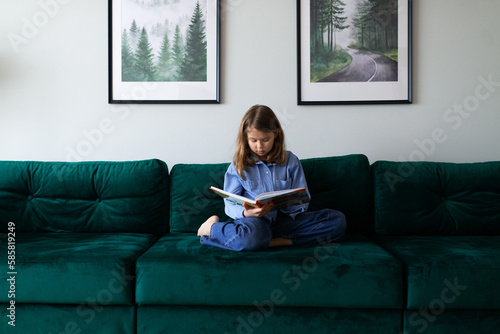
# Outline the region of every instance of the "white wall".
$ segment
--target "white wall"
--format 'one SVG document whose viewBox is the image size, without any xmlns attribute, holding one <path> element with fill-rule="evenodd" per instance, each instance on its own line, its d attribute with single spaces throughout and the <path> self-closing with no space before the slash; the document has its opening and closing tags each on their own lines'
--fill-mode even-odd
<svg viewBox="0 0 500 334">
<path fill-rule="evenodd" d="M 296 0 L 223 0 L 221 43 L 221 105 L 130 105 L 126 107 L 107 104 L 108 70 L 108 31 L 107 0 L 58 0 L 59 8 L 51 7 L 55 15 L 15 49 L 7 37 L 13 33 L 22 36 L 27 23 L 42 19 L 40 0 L 0 1 L 0 160 L 128 160 L 158 158 L 166 161 L 170 168 L 175 163 L 213 163 L 229 161 L 232 157 L 236 132 L 243 113 L 254 103 L 267 104 L 279 115 L 286 132 L 288 148 L 303 158 L 361 153 L 367 155 L 371 161 L 407 159 L 460 162 L 500 160 L 500 84 L 485 88 L 479 77 L 500 83 L 500 45 L 498 34 L 500 30 L 500 0 L 413 0 L 414 103 L 410 105 L 297 106 L 296 17 Z M 94 137 L 95 144 L 90 144 L 84 133 L 91 133 L 101 126 L 106 130 L 102 137 Z M 478 101 L 478 105 L 469 104 L 470 113 L 452 114 L 454 106 Z M 68 154 L 71 150 L 80 152 L 79 158 Z M 42 0 L 42 3 L 52 3 L 56 0 Z M 418 142 L 426 144 L 420 149 Z M 438 134 L 433 141 L 433 131 Z"/>
</svg>

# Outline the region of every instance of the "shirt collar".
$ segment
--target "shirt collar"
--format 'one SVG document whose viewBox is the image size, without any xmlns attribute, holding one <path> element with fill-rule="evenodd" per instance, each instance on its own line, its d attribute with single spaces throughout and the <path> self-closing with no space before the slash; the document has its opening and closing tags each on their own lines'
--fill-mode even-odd
<svg viewBox="0 0 500 334">
<path fill-rule="evenodd" d="M 265 164 L 260 160 L 258 159 L 254 156 L 253 158 L 256 164 L 260 164 L 268 166 L 272 166 L 277 164 L 275 163 L 269 163 Z"/>
</svg>

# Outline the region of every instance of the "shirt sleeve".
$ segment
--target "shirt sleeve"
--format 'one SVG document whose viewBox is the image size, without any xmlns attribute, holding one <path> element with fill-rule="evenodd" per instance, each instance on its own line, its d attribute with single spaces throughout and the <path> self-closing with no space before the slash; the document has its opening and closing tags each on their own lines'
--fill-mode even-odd
<svg viewBox="0 0 500 334">
<path fill-rule="evenodd" d="M 290 152 L 287 152 L 288 154 L 287 172 L 292 181 L 291 189 L 301 188 L 305 188 L 310 198 L 310 195 L 302 166 L 297 156 Z M 290 206 L 280 211 L 284 213 L 293 218 L 298 214 L 307 211 L 309 203 L 305 203 L 305 204 Z"/>
<path fill-rule="evenodd" d="M 225 175 L 224 184 L 224 190 L 237 195 L 241 195 L 243 192 L 243 187 L 241 183 L 241 179 L 236 170 L 232 162 Z M 243 213 L 244 209 L 243 206 L 234 203 L 224 198 L 225 210 L 226 215 L 234 219 L 241 218 L 243 217 Z"/>
</svg>

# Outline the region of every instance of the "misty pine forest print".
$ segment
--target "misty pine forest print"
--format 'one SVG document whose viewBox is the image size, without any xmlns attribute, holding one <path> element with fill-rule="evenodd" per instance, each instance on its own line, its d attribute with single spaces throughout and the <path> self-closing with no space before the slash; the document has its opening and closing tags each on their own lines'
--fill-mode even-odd
<svg viewBox="0 0 500 334">
<path fill-rule="evenodd" d="M 123 0 L 122 9 L 122 33 L 121 44 L 122 82 L 185 82 L 190 81 L 203 82 L 207 81 L 207 52 L 206 29 L 205 21 L 207 0 Z"/>
<path fill-rule="evenodd" d="M 310 0 L 310 51 L 311 59 L 310 64 L 311 82 L 365 82 L 398 81 L 398 0 Z"/>
</svg>

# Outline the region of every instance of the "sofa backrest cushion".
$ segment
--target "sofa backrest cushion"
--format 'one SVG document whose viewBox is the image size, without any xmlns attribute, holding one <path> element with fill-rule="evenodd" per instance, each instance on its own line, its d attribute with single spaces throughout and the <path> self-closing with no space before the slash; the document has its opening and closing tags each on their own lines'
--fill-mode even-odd
<svg viewBox="0 0 500 334">
<path fill-rule="evenodd" d="M 377 161 L 372 166 L 375 191 L 375 226 L 377 234 L 388 235 L 500 235 L 500 162 L 468 163 L 406 162 L 399 162 Z"/>
<path fill-rule="evenodd" d="M 351 156 L 319 158 L 301 160 L 312 199 L 309 207 L 309 211 L 324 208 L 333 208 L 346 214 L 348 233 L 356 233 L 369 234 L 373 233 L 372 204 L 370 166 L 367 158 L 363 155 L 349 155 Z M 230 163 L 223 163 L 219 164 L 183 164 L 175 165 L 171 171 L 171 204 L 170 211 L 171 215 L 170 224 L 171 232 L 184 232 L 195 233 L 203 222 L 212 215 L 218 215 L 223 222 L 229 220 L 224 211 L 224 204 L 222 198 L 209 189 L 211 185 L 222 189 L 226 170 Z"/>
<path fill-rule="evenodd" d="M 309 211 L 314 211 L 325 208 L 329 208 L 337 210 L 341 212 L 346 216 L 347 228 L 347 233 L 369 235 L 374 233 L 373 216 L 373 205 L 372 186 L 369 161 L 365 155 L 357 154 L 352 155 L 307 159 L 301 160 L 311 196 L 311 202 L 309 207 Z"/>
<path fill-rule="evenodd" d="M 162 234 L 168 231 L 168 170 L 164 161 L 152 160 L 121 162 L 40 162 L 0 161 L 0 223 L 14 222 L 17 232 L 66 232 L 101 233 L 126 232 Z"/>
<path fill-rule="evenodd" d="M 221 221 L 228 221 L 229 219 L 224 212 L 224 206 L 222 198 L 213 192 L 209 187 L 213 186 L 223 189 L 224 176 L 230 163 L 221 163 L 219 164 L 178 164 L 174 165 L 171 171 L 170 196 L 170 232 L 187 232 L 192 233 L 196 232 L 202 223 L 212 215 L 218 215 Z"/>
</svg>

